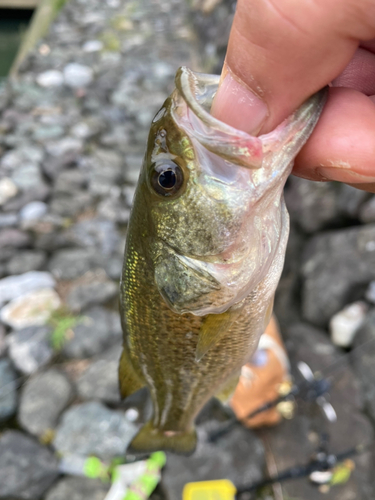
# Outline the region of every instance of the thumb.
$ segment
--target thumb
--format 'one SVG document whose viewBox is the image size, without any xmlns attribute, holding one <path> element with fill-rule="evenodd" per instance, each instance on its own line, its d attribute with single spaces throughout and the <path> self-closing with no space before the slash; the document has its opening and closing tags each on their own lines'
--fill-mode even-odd
<svg viewBox="0 0 375 500">
<path fill-rule="evenodd" d="M 298 0 L 239 0 L 230 36 L 226 58 L 220 85 L 212 106 L 212 114 L 219 119 L 237 128 L 252 134 L 266 133 L 273 129 L 296 109 L 311 95 L 329 83 L 341 73 L 354 55 L 360 40 L 369 40 L 375 36 L 375 2 L 371 0 L 317 0 L 305 2 Z"/>
</svg>

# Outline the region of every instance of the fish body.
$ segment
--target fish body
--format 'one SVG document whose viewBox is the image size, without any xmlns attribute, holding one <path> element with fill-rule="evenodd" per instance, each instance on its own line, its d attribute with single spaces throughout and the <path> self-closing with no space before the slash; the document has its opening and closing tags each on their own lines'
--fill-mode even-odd
<svg viewBox="0 0 375 500">
<path fill-rule="evenodd" d="M 121 314 L 124 333 L 124 346 L 120 366 L 120 385 L 122 396 L 127 396 L 144 386 L 148 386 L 153 404 L 153 416 L 134 439 L 131 446 L 134 450 L 149 451 L 162 449 L 187 453 L 194 450 L 196 442 L 194 419 L 203 406 L 212 396 L 230 392 L 236 382 L 241 366 L 249 360 L 271 316 L 274 293 L 282 270 L 289 229 L 288 215 L 283 198 L 283 187 L 292 167 L 293 160 L 313 129 L 324 103 L 325 93 L 321 92 L 311 98 L 297 111 L 270 134 L 254 137 L 230 127 L 212 117 L 209 112 L 219 81 L 219 77 L 194 73 L 181 67 L 176 76 L 176 88 L 152 121 L 146 152 L 137 187 L 128 229 L 121 286 Z"/>
</svg>

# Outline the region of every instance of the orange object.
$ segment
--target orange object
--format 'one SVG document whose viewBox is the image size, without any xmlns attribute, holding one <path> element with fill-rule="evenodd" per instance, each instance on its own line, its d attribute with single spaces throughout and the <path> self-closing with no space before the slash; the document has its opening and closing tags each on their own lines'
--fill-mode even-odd
<svg viewBox="0 0 375 500">
<path fill-rule="evenodd" d="M 284 386 L 290 384 L 289 365 L 289 361 L 287 355 L 280 333 L 278 323 L 273 315 L 264 333 L 261 337 L 257 351 L 254 357 L 254 361 L 248 363 L 242 367 L 240 378 L 234 393 L 229 403 L 234 412 L 239 420 L 244 420 L 245 426 L 250 427 L 270 426 L 276 424 L 280 421 L 281 417 L 279 410 L 275 407 L 261 413 L 251 419 L 245 417 L 264 404 L 277 398 L 281 393 L 280 389 Z"/>
</svg>

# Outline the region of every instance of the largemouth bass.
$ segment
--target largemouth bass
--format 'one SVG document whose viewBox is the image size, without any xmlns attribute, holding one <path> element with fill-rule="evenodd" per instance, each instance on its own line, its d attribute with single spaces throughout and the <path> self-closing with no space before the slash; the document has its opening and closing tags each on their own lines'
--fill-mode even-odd
<svg viewBox="0 0 375 500">
<path fill-rule="evenodd" d="M 313 96 L 271 133 L 257 138 L 218 121 L 209 113 L 220 77 L 194 73 L 186 68 L 180 68 L 175 79 L 176 88 L 152 121 L 145 157 L 137 187 L 127 235 L 121 290 L 121 312 L 124 334 L 124 346 L 120 366 L 120 387 L 123 398 L 144 386 L 148 386 L 153 404 L 153 418 L 138 432 L 130 447 L 139 451 L 166 450 L 187 453 L 192 452 L 196 445 L 194 419 L 203 406 L 212 396 L 229 392 L 234 388 L 241 366 L 249 360 L 271 316 L 274 293 L 281 274 L 289 229 L 288 215 L 283 198 L 283 186 L 291 171 L 294 158 L 311 133 L 324 104 L 325 91 Z"/>
</svg>

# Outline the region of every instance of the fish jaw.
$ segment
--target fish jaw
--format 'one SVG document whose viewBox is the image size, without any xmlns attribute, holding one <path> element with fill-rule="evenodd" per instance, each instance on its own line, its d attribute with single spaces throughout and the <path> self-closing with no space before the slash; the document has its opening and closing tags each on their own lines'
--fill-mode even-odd
<svg viewBox="0 0 375 500">
<path fill-rule="evenodd" d="M 187 163 L 190 173 L 190 182 L 186 193 L 168 207 L 160 202 L 154 210 L 155 226 L 161 229 L 157 236 L 168 247 L 167 251 L 160 252 L 155 267 L 155 279 L 160 292 L 171 309 L 180 314 L 189 312 L 196 315 L 220 314 L 241 301 L 267 274 L 279 246 L 285 247 L 288 234 L 288 219 L 282 194 L 285 182 L 292 169 L 294 158 L 314 128 L 325 101 L 325 91 L 313 96 L 271 133 L 258 137 L 251 136 L 219 121 L 209 114 L 209 110 L 219 82 L 219 77 L 194 73 L 186 68 L 180 68 L 176 76 L 176 89 L 173 93 L 164 116 L 169 115 L 169 126 L 186 134 L 194 151 L 194 159 Z M 187 216 L 189 209 L 196 211 L 195 220 L 204 221 L 204 230 L 194 231 L 194 227 L 199 224 Z M 171 224 L 163 214 L 173 214 Z M 210 249 L 204 252 L 204 244 Z M 169 230 L 163 229 L 169 224 Z M 203 245 L 197 246 L 197 240 Z"/>
</svg>

